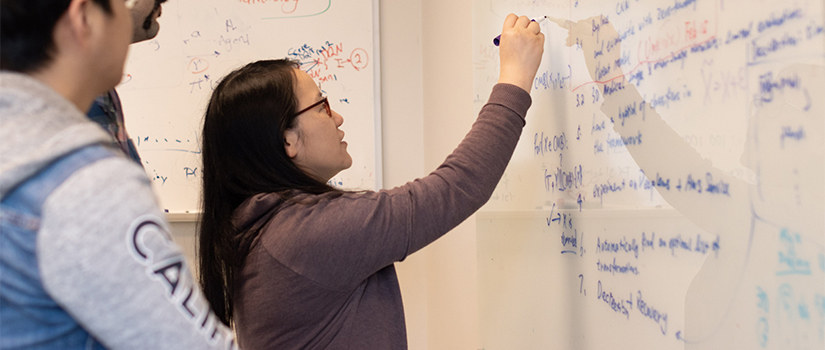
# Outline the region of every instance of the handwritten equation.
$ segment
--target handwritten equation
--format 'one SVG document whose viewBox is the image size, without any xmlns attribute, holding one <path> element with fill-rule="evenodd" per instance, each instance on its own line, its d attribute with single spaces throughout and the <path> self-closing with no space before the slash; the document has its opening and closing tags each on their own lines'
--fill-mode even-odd
<svg viewBox="0 0 825 350">
<path fill-rule="evenodd" d="M 493 217 L 481 231 L 501 235 L 509 227 L 518 231 L 507 236 L 514 244 L 486 235 L 482 274 L 525 283 L 509 289 L 502 287 L 484 296 L 502 318 L 530 329 L 551 333 L 554 339 L 526 333 L 489 337 L 489 344 L 508 344 L 530 339 L 523 347 L 607 349 L 622 344 L 621 348 L 730 349 L 732 336 L 743 348 L 820 348 L 825 346 L 825 190 L 825 101 L 815 98 L 825 92 L 824 4 L 815 0 L 781 3 L 760 1 L 646 0 L 539 2 L 501 0 L 479 9 L 483 31 L 506 15 L 494 10 L 516 7 L 528 13 L 551 14 L 571 21 L 541 25 L 546 37 L 545 58 L 532 85 L 533 105 L 527 117 L 527 126 L 512 161 L 486 209 Z M 475 51 L 478 104 L 495 74 L 495 53 L 484 48 L 490 43 L 478 42 Z M 495 294 L 508 296 L 510 301 L 528 297 L 533 310 L 545 310 L 563 323 L 550 325 L 528 307 L 502 312 Z M 568 339 L 595 339 L 594 329 L 615 329 L 613 341 L 576 342 Z M 533 281 L 498 275 L 503 266 L 530 271 Z M 503 214 L 529 212 L 528 219 Z M 515 291 L 533 287 L 539 292 Z"/>
<path fill-rule="evenodd" d="M 334 184 L 345 188 L 376 189 L 376 154 L 376 100 L 374 50 L 374 4 L 370 1 L 338 2 L 333 6 L 332 0 L 180 0 L 165 4 L 159 35 L 154 39 L 132 45 L 123 80 L 119 88 L 129 129 L 148 174 L 158 192 L 162 206 L 172 212 L 196 211 L 199 206 L 201 169 L 200 162 L 200 129 L 205 110 L 211 94 L 227 73 L 255 60 L 290 58 L 294 60 L 315 79 L 322 91 L 329 96 L 331 107 L 347 119 L 342 128 L 354 140 L 349 147 L 355 166 L 338 175 Z"/>
</svg>

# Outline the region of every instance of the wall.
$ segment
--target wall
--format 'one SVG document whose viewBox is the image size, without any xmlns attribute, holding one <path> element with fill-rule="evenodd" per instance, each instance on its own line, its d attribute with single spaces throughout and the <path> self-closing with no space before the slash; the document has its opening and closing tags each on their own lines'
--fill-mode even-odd
<svg viewBox="0 0 825 350">
<path fill-rule="evenodd" d="M 382 108 L 384 186 L 389 188 L 400 185 L 408 181 L 410 176 L 417 176 L 423 173 L 424 154 L 414 151 L 424 148 L 422 133 L 422 80 L 422 68 L 421 55 L 422 41 L 421 32 L 422 22 L 420 1 L 393 1 L 379 3 L 381 64 Z M 409 349 L 427 349 L 427 291 L 426 254 L 415 254 L 397 266 L 405 308 Z"/>
<path fill-rule="evenodd" d="M 440 1 L 424 0 L 422 9 L 423 27 L 424 116 L 425 171 L 432 171 L 457 146 L 475 119 L 472 102 L 473 81 L 471 45 L 472 41 L 472 2 L 467 0 Z M 428 254 L 427 278 L 429 283 L 427 308 L 428 312 L 428 349 L 477 349 L 478 320 L 477 309 L 478 304 L 475 221 L 472 217 L 421 252 Z"/>
</svg>

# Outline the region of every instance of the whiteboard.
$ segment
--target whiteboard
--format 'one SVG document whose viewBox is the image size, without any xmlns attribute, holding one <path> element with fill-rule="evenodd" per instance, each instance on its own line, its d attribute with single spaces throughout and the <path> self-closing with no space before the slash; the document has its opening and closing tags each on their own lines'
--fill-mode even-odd
<svg viewBox="0 0 825 350">
<path fill-rule="evenodd" d="M 193 213 L 199 210 L 201 177 L 200 138 L 203 115 L 212 90 L 225 74 L 255 60 L 285 58 L 297 59 L 330 98 L 330 105 L 346 120 L 341 127 L 347 135 L 353 166 L 330 180 L 330 184 L 345 189 L 377 189 L 381 187 L 380 89 L 379 76 L 377 1 L 287 0 L 178 0 L 165 3 L 159 21 L 161 28 L 159 35 L 152 40 L 131 45 L 123 80 L 117 89 L 121 98 L 128 131 L 135 143 L 162 207 L 169 213 Z"/>
<path fill-rule="evenodd" d="M 588 20 L 587 32 L 569 31 L 554 22 L 541 22 L 546 39 L 544 56 L 531 92 L 533 100 L 525 128 L 510 165 L 489 202 L 477 216 L 480 344 L 485 349 L 825 349 L 825 48 L 825 5 L 822 1 L 696 0 L 542 1 L 488 0 L 474 2 L 474 105 L 480 109 L 497 78 L 498 55 L 490 40 L 499 33 L 503 17 L 511 11 L 538 19 L 545 15 L 575 22 Z M 588 50 L 585 39 L 597 43 Z"/>
</svg>

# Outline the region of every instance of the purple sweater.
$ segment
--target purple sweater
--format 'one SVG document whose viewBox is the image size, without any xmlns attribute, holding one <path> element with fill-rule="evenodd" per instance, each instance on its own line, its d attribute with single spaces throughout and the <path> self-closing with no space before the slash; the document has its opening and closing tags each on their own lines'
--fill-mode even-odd
<svg viewBox="0 0 825 350">
<path fill-rule="evenodd" d="M 244 202 L 236 212 L 236 224 L 247 226 L 278 205 L 281 209 L 264 227 L 257 243 L 250 251 L 236 287 L 235 316 L 239 344 L 245 349 L 405 349 L 407 345 L 402 301 L 394 263 L 434 241 L 466 219 L 488 200 L 508 163 L 524 125 L 524 116 L 531 103 L 530 95 L 516 86 L 498 83 L 467 136 L 441 166 L 429 175 L 393 189 L 374 192 L 347 193 L 336 197 L 329 194 L 297 196 L 297 200 L 286 202 L 277 194 L 259 194 Z"/>
</svg>

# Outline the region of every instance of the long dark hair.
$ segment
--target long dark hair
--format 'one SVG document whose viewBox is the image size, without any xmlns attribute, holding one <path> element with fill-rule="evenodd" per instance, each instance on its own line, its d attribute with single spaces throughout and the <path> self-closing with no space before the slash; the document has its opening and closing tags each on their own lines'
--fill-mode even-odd
<svg viewBox="0 0 825 350">
<path fill-rule="evenodd" d="M 217 316 L 227 325 L 231 324 L 233 309 L 232 305 L 234 284 L 246 257 L 258 237 L 260 227 L 236 227 L 232 222 L 233 212 L 249 197 L 262 193 L 281 193 L 286 200 L 298 193 L 319 194 L 338 190 L 303 173 L 286 154 L 284 132 L 294 126 L 298 103 L 294 91 L 296 62 L 288 60 L 264 60 L 251 63 L 228 74 L 214 90 L 205 114 L 202 138 L 203 177 L 202 196 L 202 215 L 199 227 L 198 245 L 200 281 L 206 297 Z"/>
</svg>

